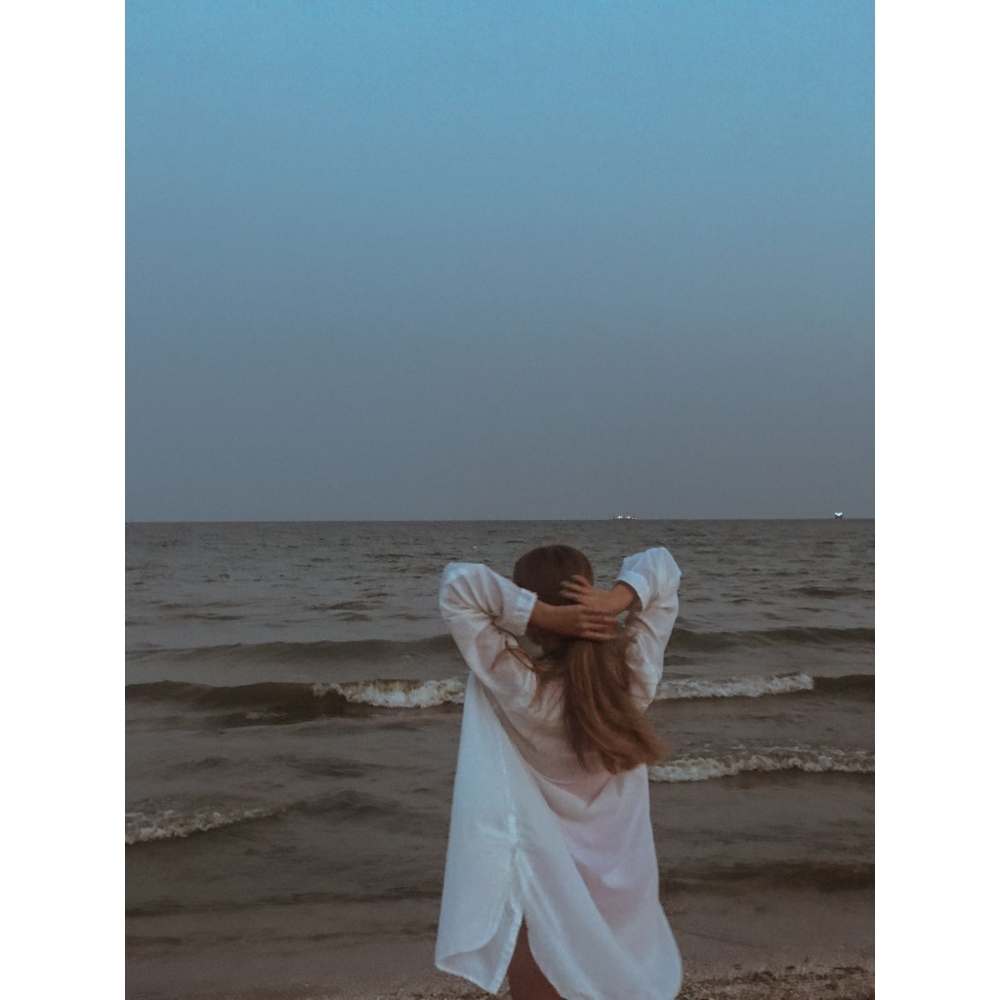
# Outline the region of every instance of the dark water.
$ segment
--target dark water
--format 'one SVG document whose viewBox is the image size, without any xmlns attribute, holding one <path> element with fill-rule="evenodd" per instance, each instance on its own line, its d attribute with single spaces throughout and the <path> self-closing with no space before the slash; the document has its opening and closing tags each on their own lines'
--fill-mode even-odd
<svg viewBox="0 0 1000 1000">
<path fill-rule="evenodd" d="M 442 875 L 466 669 L 437 616 L 438 575 L 449 560 L 484 561 L 509 576 L 516 558 L 532 546 L 560 541 L 585 550 L 601 583 L 610 584 L 624 556 L 652 545 L 667 545 L 684 571 L 679 620 L 668 650 L 663 686 L 650 712 L 674 751 L 666 763 L 650 769 L 654 828 L 665 887 L 699 892 L 781 884 L 816 890 L 871 885 L 873 856 L 874 521 L 400 522 L 137 524 L 127 525 L 127 905 L 130 954 L 155 957 L 228 945 L 253 949 L 315 946 L 315 942 L 433 935 Z"/>
</svg>

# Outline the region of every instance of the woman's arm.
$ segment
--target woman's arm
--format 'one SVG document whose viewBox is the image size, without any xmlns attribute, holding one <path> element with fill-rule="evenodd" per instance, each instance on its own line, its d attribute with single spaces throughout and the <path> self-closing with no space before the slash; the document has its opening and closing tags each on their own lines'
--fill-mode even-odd
<svg viewBox="0 0 1000 1000">
<path fill-rule="evenodd" d="M 666 648 L 679 612 L 679 585 L 683 574 L 669 550 L 661 545 L 626 557 L 623 561 L 617 580 L 628 585 L 635 591 L 637 604 L 631 608 L 626 620 L 626 630 L 632 640 L 629 646 L 628 663 L 639 682 L 643 707 L 647 707 L 654 698 L 663 674 Z"/>
<path fill-rule="evenodd" d="M 518 586 L 483 563 L 449 562 L 442 572 L 438 596 L 439 610 L 465 662 L 476 675 L 491 687 L 511 693 L 521 691 L 533 675 L 516 656 L 501 655 L 518 647 L 515 637 L 523 635 L 529 623 L 558 633 L 596 639 L 608 639 L 613 635 L 614 617 L 602 612 L 578 606 L 553 606 L 539 600 L 534 592 Z"/>
<path fill-rule="evenodd" d="M 644 706 L 652 700 L 662 676 L 665 650 L 679 611 L 678 589 L 682 572 L 668 550 L 663 547 L 654 547 L 624 558 L 615 585 L 609 590 L 592 587 L 584 576 L 575 576 L 563 582 L 562 593 L 585 605 L 616 614 L 627 609 L 626 631 L 631 639 L 628 656 L 629 665 L 641 686 Z"/>
</svg>

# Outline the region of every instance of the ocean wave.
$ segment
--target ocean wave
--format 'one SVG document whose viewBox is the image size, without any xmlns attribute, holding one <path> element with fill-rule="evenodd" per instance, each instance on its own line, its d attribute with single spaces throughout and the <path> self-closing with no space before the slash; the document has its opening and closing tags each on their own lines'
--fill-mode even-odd
<svg viewBox="0 0 1000 1000">
<path fill-rule="evenodd" d="M 873 697 L 875 689 L 875 678 L 873 674 L 852 674 L 840 676 L 825 676 L 815 678 L 817 692 L 842 695 L 851 694 Z"/>
<path fill-rule="evenodd" d="M 236 662 L 247 663 L 296 664 L 350 662 L 367 662 L 374 663 L 434 655 L 458 655 L 453 639 L 446 634 L 415 640 L 320 640 L 314 641 L 216 644 L 207 646 L 130 651 L 129 658 L 136 661 L 161 660 L 214 663 Z M 341 604 L 340 611 L 350 611 Z"/>
<path fill-rule="evenodd" d="M 768 747 L 751 749 L 742 748 L 718 755 L 694 755 L 679 757 L 664 764 L 648 766 L 650 781 L 674 783 L 694 782 L 728 777 L 746 773 L 769 773 L 787 771 L 798 771 L 810 773 L 837 773 L 874 774 L 874 753 L 866 750 L 842 750 L 834 748 L 785 747 Z"/>
<path fill-rule="evenodd" d="M 135 683 L 126 686 L 126 700 L 138 702 L 179 702 L 206 709 L 243 710 L 242 719 L 248 722 L 285 721 L 330 716 L 356 715 L 372 708 L 421 709 L 450 704 L 463 705 L 468 674 L 437 679 L 417 680 L 384 678 L 336 682 L 263 682 L 234 686 L 216 686 L 174 681 Z M 832 694 L 869 694 L 874 691 L 874 677 L 869 675 L 850 675 L 843 677 L 813 677 L 803 672 L 770 675 L 723 678 L 673 678 L 662 680 L 654 700 L 676 700 L 752 698 L 813 692 Z"/>
<path fill-rule="evenodd" d="M 171 615 L 171 620 L 178 621 L 205 622 L 230 622 L 243 620 L 245 616 L 240 614 L 220 612 L 214 612 L 203 610 L 195 611 L 180 611 Z"/>
<path fill-rule="evenodd" d="M 746 892 L 750 884 L 782 888 L 807 887 L 828 891 L 843 889 L 864 889 L 874 885 L 874 863 L 862 861 L 808 860 L 771 861 L 719 864 L 689 867 L 676 865 L 661 875 L 661 886 L 668 891 L 718 889 L 730 887 L 735 891 Z"/>
<path fill-rule="evenodd" d="M 222 720 L 213 717 L 213 722 L 234 726 L 269 724 L 285 724 L 319 718 L 364 716 L 376 709 L 423 709 L 450 704 L 463 705 L 467 675 L 430 680 L 382 679 L 336 682 L 297 683 L 293 682 L 264 682 L 234 686 L 217 686 L 171 681 L 130 684 L 126 686 L 126 699 L 131 702 L 152 703 L 181 703 L 198 710 L 228 713 Z"/>
<path fill-rule="evenodd" d="M 716 652 L 728 649 L 790 645 L 869 644 L 874 643 L 875 633 L 873 628 L 863 627 L 846 627 L 842 628 L 795 626 L 787 626 L 771 629 L 741 630 L 706 632 L 677 627 L 672 631 L 669 650 L 681 652 Z"/>
<path fill-rule="evenodd" d="M 129 658 L 136 661 L 163 660 L 175 662 L 296 664 L 357 662 L 370 664 L 389 663 L 403 659 L 441 658 L 455 660 L 460 657 L 452 637 L 446 633 L 424 638 L 409 640 L 370 639 L 352 640 L 278 641 L 259 643 L 240 643 L 148 650 L 129 650 Z M 672 654 L 719 652 L 724 650 L 795 645 L 871 645 L 874 641 L 874 629 L 863 627 L 836 628 L 786 626 L 781 628 L 707 632 L 678 627 L 672 632 L 669 649 Z M 341 617 L 361 615 L 371 609 L 364 600 L 312 606 L 335 612 Z M 188 610 L 173 617 L 210 621 L 236 620 L 240 615 L 213 611 Z M 412 615 L 416 619 L 423 619 L 424 615 Z"/>
<path fill-rule="evenodd" d="M 128 846 L 148 842 L 184 838 L 199 832 L 204 832 L 248 821 L 269 818 L 283 811 L 282 807 L 244 806 L 209 806 L 188 810 L 168 808 L 127 811 L 125 815 L 125 842 Z"/>
<path fill-rule="evenodd" d="M 401 822 L 420 819 L 420 813 L 388 798 L 349 788 L 330 794 L 282 804 L 249 806 L 245 803 L 192 805 L 180 807 L 143 803 L 143 807 L 127 811 L 125 815 L 125 846 L 158 841 L 184 839 L 199 833 L 206 833 L 235 825 L 294 813 L 309 816 L 330 816 L 338 822 L 352 822 L 378 826 L 390 830 L 397 830 Z"/>
<path fill-rule="evenodd" d="M 463 704 L 467 676 L 455 676 L 439 680 L 426 680 L 422 681 L 381 679 L 365 681 L 317 683 L 311 686 L 315 696 L 324 697 L 332 691 L 342 696 L 349 702 L 377 707 L 396 708 L 419 708 L 432 707 L 448 703 Z"/>
<path fill-rule="evenodd" d="M 754 698 L 771 695 L 786 694 L 814 690 L 815 679 L 804 673 L 790 673 L 767 676 L 753 676 L 717 679 L 699 678 L 672 679 L 661 681 L 654 700 L 718 698 Z"/>
<path fill-rule="evenodd" d="M 366 611 L 371 610 L 371 606 L 370 601 L 363 600 L 346 600 L 337 602 L 321 604 L 312 604 L 308 606 L 310 610 L 323 611 Z"/>
<path fill-rule="evenodd" d="M 859 587 L 848 587 L 834 588 L 810 585 L 806 585 L 795 588 L 795 592 L 805 596 L 828 598 L 838 598 L 848 596 L 874 597 L 874 589 Z"/>
<path fill-rule="evenodd" d="M 232 725 L 274 722 L 285 723 L 322 717 L 362 715 L 371 707 L 343 692 L 341 688 L 349 689 L 351 685 L 326 685 L 290 682 L 262 682 L 233 686 L 221 686 L 173 681 L 160 681 L 126 685 L 126 700 L 133 702 L 168 702 L 185 704 L 197 709 L 236 712 L 224 721 Z"/>
</svg>

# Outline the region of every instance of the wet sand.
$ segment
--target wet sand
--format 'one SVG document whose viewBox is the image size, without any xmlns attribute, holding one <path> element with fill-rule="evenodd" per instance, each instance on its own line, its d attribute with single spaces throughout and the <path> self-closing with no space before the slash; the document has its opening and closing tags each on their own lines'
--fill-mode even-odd
<svg viewBox="0 0 1000 1000">
<path fill-rule="evenodd" d="M 471 983 L 438 971 L 433 967 L 435 900 L 423 901 L 426 933 L 379 942 L 352 940 L 343 932 L 324 936 L 322 908 L 305 904 L 281 915 L 281 920 L 307 924 L 315 931 L 308 939 L 289 926 L 283 936 L 276 918 L 269 948 L 249 951 L 238 933 L 220 941 L 218 916 L 204 914 L 202 928 L 193 927 L 191 914 L 159 917 L 156 929 L 145 924 L 143 941 L 133 941 L 128 973 L 128 996 L 145 1000 L 333 1000 L 434 1000 L 438 998 L 484 998 L 490 996 Z M 833 1000 L 862 1000 L 873 995 L 873 889 L 799 890 L 674 892 L 667 910 L 685 961 L 685 983 L 680 997 L 690 1000 L 793 1000 L 821 997 Z M 157 939 L 167 945 L 182 926 L 190 948 L 157 948 Z"/>
</svg>

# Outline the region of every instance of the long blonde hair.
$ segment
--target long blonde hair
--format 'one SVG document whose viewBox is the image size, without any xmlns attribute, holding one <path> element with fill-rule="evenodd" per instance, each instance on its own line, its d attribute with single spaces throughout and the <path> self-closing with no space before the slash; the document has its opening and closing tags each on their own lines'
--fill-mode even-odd
<svg viewBox="0 0 1000 1000">
<path fill-rule="evenodd" d="M 607 640 L 593 640 L 544 633 L 546 654 L 530 665 L 539 678 L 536 700 L 546 685 L 559 677 L 564 679 L 563 716 L 568 739 L 582 767 L 591 770 L 589 762 L 598 757 L 605 769 L 612 773 L 629 770 L 643 763 L 657 763 L 666 756 L 669 747 L 657 735 L 648 717 L 630 693 L 631 675 L 626 659 L 628 640 L 624 633 Z M 571 546 L 558 544 L 537 547 L 522 555 L 516 562 L 512 578 L 517 585 L 535 592 L 540 600 L 552 605 L 573 604 L 573 599 L 560 594 L 561 582 L 576 574 L 581 574 L 592 584 L 594 580 L 591 564 L 584 554 Z"/>
</svg>

